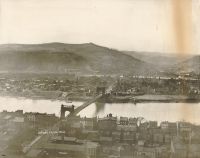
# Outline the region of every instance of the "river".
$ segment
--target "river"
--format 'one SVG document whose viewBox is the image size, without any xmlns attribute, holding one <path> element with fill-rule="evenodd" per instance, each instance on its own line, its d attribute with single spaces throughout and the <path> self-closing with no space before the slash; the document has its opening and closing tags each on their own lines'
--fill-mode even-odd
<svg viewBox="0 0 200 158">
<path fill-rule="evenodd" d="M 200 124 L 200 103 L 139 103 L 135 105 L 132 103 L 116 103 L 112 104 L 108 103 L 102 104 L 104 103 L 93 103 L 85 109 L 80 112 L 80 115 L 90 117 L 96 116 L 103 117 L 110 113 L 111 113 L 115 116 L 138 117 L 143 117 L 147 120 L 155 120 L 159 122 L 164 121 L 183 121 L 181 120 L 192 122 L 190 123 Z M 53 100 L 49 100 L 41 99 L 39 100 L 22 98 L 6 97 L 0 97 L 0 111 L 7 110 L 7 111 L 24 110 L 24 112 L 30 112 L 51 113 L 55 113 L 58 117 L 60 114 L 60 105 L 67 103 L 63 101 Z M 72 102 L 76 107 L 81 105 L 83 102 Z"/>
</svg>

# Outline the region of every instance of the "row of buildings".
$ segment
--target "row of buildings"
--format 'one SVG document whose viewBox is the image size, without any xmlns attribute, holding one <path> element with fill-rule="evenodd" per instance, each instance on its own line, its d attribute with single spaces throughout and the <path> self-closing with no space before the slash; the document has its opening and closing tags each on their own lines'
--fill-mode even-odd
<svg viewBox="0 0 200 158">
<path fill-rule="evenodd" d="M 126 117 L 117 117 L 110 114 L 102 118 L 96 117 L 90 118 L 86 117 L 74 116 L 68 117 L 62 120 L 58 118 L 53 114 L 31 113 L 24 113 L 20 110 L 13 112 L 4 111 L 0 113 L 0 133 L 5 133 L 5 130 L 9 128 L 19 132 L 24 127 L 36 130 L 37 132 L 33 138 L 41 138 L 36 145 L 30 148 L 23 156 L 32 158 L 35 157 L 68 157 L 81 158 L 85 157 L 96 158 L 118 158 L 122 157 L 139 158 L 166 158 L 170 157 L 179 158 L 196 158 L 200 157 L 200 127 L 186 122 L 170 122 L 164 121 L 159 124 L 155 121 L 147 121 L 141 117 L 136 118 L 134 117 L 130 118 Z M 40 131 L 44 131 L 51 130 L 56 130 L 45 134 Z M 57 124 L 58 128 L 52 128 Z M 23 146 L 25 144 L 19 144 Z"/>
<path fill-rule="evenodd" d="M 4 111 L 0 113 L 0 125 L 10 125 L 10 127 L 23 127 L 28 126 L 31 128 L 40 129 L 44 129 L 48 127 L 50 127 L 56 123 L 59 119 L 55 114 L 40 113 L 36 112 L 25 112 L 24 114 L 23 110 L 17 110 L 12 112 Z"/>
<path fill-rule="evenodd" d="M 118 118 L 109 113 L 106 117 L 102 118 L 95 117 L 91 118 L 77 116 L 71 117 L 61 121 L 60 127 L 60 131 L 64 131 L 64 133 L 52 136 L 43 144 L 43 148 L 49 152 L 50 152 L 54 149 L 56 149 L 55 153 L 64 152 L 68 153 L 72 157 L 91 157 L 95 158 L 98 157 L 117 158 L 121 157 L 142 158 L 166 158 L 170 157 L 183 158 L 189 157 L 193 158 L 200 157 L 200 150 L 197 149 L 200 147 L 200 134 L 199 136 L 200 127 L 186 122 L 170 122 L 164 121 L 159 124 L 155 121 L 146 121 L 142 118 L 132 118 L 122 117 Z M 91 151 L 90 155 L 87 151 Z"/>
</svg>

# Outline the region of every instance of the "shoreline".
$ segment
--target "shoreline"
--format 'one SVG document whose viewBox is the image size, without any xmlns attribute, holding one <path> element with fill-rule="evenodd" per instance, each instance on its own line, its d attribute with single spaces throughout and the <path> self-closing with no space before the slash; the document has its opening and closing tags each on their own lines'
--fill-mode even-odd
<svg viewBox="0 0 200 158">
<path fill-rule="evenodd" d="M 194 98 L 194 97 L 183 96 L 179 95 L 139 95 L 141 96 L 119 97 L 105 97 L 98 100 L 97 102 L 104 103 L 135 103 L 133 104 L 142 103 L 200 103 L 200 96 Z M 93 98 L 94 97 L 86 97 L 88 98 L 80 97 L 71 97 L 67 99 L 68 98 L 62 97 L 53 97 L 55 98 L 44 96 L 26 96 L 11 94 L 0 93 L 0 96 L 3 97 L 11 97 L 27 99 L 38 100 L 49 100 L 53 101 L 76 102 L 86 102 Z"/>
<path fill-rule="evenodd" d="M 185 96 L 177 95 L 149 95 L 145 94 L 147 95 L 132 96 L 128 97 L 118 97 L 114 96 L 103 98 L 99 100 L 100 102 L 111 103 L 135 103 L 133 104 L 142 103 L 150 103 L 148 102 L 155 103 L 200 103 L 200 96 L 194 98 L 194 97 Z"/>
</svg>

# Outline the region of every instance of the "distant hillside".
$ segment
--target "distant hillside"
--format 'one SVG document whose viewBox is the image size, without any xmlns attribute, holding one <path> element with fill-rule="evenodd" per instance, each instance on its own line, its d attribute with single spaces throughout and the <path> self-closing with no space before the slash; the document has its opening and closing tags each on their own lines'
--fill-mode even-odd
<svg viewBox="0 0 200 158">
<path fill-rule="evenodd" d="M 123 53 L 119 51 L 96 45 L 92 43 L 82 44 L 75 44 L 53 43 L 48 43 L 46 44 L 35 44 L 31 45 L 17 44 L 8 44 L 0 45 L 0 71 L 17 72 L 35 72 L 39 73 L 41 72 L 62 73 L 73 72 L 102 74 L 124 74 L 128 73 L 139 74 L 154 73 L 156 72 L 152 65 L 135 58 L 129 55 Z"/>
<path fill-rule="evenodd" d="M 140 60 L 151 64 L 157 68 L 157 70 L 159 70 L 163 72 L 165 72 L 165 74 L 173 74 L 179 72 L 185 71 L 186 72 L 195 72 L 193 73 L 199 74 L 200 72 L 200 56 L 196 55 L 195 57 L 194 55 L 188 56 L 184 58 L 180 58 L 177 56 L 173 54 L 165 54 L 149 52 L 138 52 L 130 51 L 126 51 L 123 53 L 130 55 L 135 58 L 137 58 Z"/>
<path fill-rule="evenodd" d="M 200 56 L 195 56 L 191 57 L 191 58 L 179 63 L 174 66 L 174 68 L 176 71 L 180 71 L 193 72 L 197 74 L 200 74 Z"/>
<path fill-rule="evenodd" d="M 176 56 L 172 54 L 166 54 L 150 52 L 142 52 L 128 51 L 124 51 L 124 53 L 132 56 L 133 57 L 143 61 L 151 64 L 156 66 L 157 68 L 161 70 L 170 68 L 180 62 L 182 61 Z"/>
</svg>

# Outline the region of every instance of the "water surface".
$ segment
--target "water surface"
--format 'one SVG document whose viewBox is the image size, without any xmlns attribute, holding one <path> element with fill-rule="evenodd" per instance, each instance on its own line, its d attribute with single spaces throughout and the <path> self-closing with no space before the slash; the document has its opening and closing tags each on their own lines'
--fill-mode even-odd
<svg viewBox="0 0 200 158">
<path fill-rule="evenodd" d="M 193 123 L 200 124 L 200 103 L 138 103 L 136 106 L 132 103 L 116 103 L 112 104 L 94 103 L 79 113 L 80 115 L 90 117 L 96 116 L 103 117 L 111 112 L 115 116 L 139 117 L 143 117 L 147 120 L 155 120 L 159 122 L 167 120 L 168 121 L 188 121 Z M 60 104 L 66 104 L 66 101 L 50 100 L 44 100 L 46 99 L 39 100 L 27 99 L 23 98 L 5 97 L 0 97 L 0 111 L 4 110 L 11 111 L 19 110 L 20 109 L 25 111 L 23 112 L 32 112 L 51 113 L 55 113 L 58 117 L 60 114 Z M 75 106 L 79 106 L 84 102 L 72 102 Z"/>
</svg>

